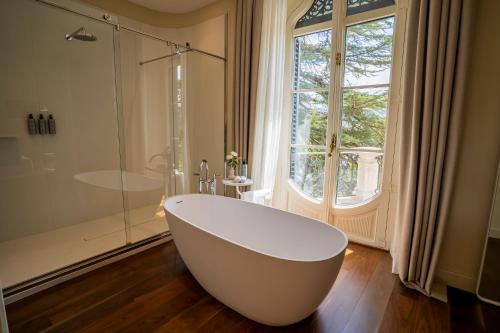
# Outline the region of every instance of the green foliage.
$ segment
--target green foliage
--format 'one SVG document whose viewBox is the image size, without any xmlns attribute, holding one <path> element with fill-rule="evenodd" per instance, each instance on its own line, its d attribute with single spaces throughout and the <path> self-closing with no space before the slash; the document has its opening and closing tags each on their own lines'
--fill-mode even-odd
<svg viewBox="0 0 500 333">
<path fill-rule="evenodd" d="M 327 116 L 325 113 L 321 113 L 316 110 L 312 110 L 307 116 L 307 120 L 310 125 L 310 129 L 309 142 L 310 145 L 325 145 L 325 135 L 327 127 Z"/>
<path fill-rule="evenodd" d="M 236 170 L 239 164 L 239 158 L 234 156 L 231 156 L 231 158 L 227 160 L 227 165 L 231 168 Z"/>
<path fill-rule="evenodd" d="M 297 82 L 299 86 L 295 88 L 308 89 L 321 87 L 326 88 L 329 86 L 330 78 L 330 66 L 331 44 L 331 35 L 330 31 L 323 31 L 313 34 L 306 35 L 296 38 L 296 47 L 299 47 L 300 51 L 300 58 L 298 78 Z"/>
<path fill-rule="evenodd" d="M 375 74 L 385 70 L 390 66 L 392 54 L 393 19 L 391 18 L 368 22 L 352 26 L 347 29 L 346 38 L 345 70 L 358 78 Z"/>
<path fill-rule="evenodd" d="M 388 100 L 387 89 L 346 89 L 343 96 L 342 117 L 342 132 L 339 140 L 342 147 L 363 147 L 384 148 L 386 110 Z M 393 18 L 386 18 L 349 27 L 346 32 L 346 48 L 344 66 L 346 78 L 361 80 L 376 76 L 390 68 L 392 53 Z M 294 86 L 297 89 L 307 89 L 328 88 L 330 84 L 331 48 L 331 37 L 329 30 L 295 38 L 299 54 L 298 71 Z M 326 134 L 328 114 L 328 93 L 320 92 L 319 94 L 301 93 L 299 100 L 299 113 L 296 128 L 300 134 L 309 135 L 302 144 L 327 146 Z M 295 152 L 296 170 L 293 176 L 295 183 L 310 196 L 318 198 L 323 197 L 323 186 L 325 153 L 318 154 L 318 148 L 304 148 L 302 153 Z M 346 164 L 347 169 L 355 167 L 355 161 L 353 160 Z M 352 184 L 344 188 L 352 189 Z M 355 174 L 353 169 L 349 174 Z"/>
<path fill-rule="evenodd" d="M 297 115 L 297 124 L 295 125 L 298 131 L 297 143 L 312 145 L 325 145 L 325 139 L 328 116 L 328 92 L 323 92 L 315 93 L 309 92 L 301 93 L 298 97 L 299 103 L 299 107 Z"/>
<path fill-rule="evenodd" d="M 341 142 L 343 147 L 370 147 L 383 148 L 385 131 L 385 117 L 387 102 L 387 90 L 384 89 L 376 91 L 371 90 L 359 90 L 349 89 L 344 92 L 343 101 L 342 128 Z"/>
</svg>

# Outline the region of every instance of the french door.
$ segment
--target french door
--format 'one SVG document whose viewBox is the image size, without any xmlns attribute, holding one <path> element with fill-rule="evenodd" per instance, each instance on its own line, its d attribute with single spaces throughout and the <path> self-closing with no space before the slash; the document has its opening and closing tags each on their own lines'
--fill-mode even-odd
<svg viewBox="0 0 500 333">
<path fill-rule="evenodd" d="M 321 220 L 337 226 L 348 234 L 353 241 L 384 248 L 388 246 L 387 234 L 394 163 L 401 60 L 400 47 L 401 41 L 396 38 L 397 25 L 396 18 L 397 7 L 393 0 L 358 1 L 354 0 L 314 0 L 306 12 L 297 15 L 291 33 L 292 38 L 290 48 L 291 61 L 289 117 L 286 121 L 288 150 L 283 154 L 282 188 L 285 208 L 296 213 Z"/>
</svg>

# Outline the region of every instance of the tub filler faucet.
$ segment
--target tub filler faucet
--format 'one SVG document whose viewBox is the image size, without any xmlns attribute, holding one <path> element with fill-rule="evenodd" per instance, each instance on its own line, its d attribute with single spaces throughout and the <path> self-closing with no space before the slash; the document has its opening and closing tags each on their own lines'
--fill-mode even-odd
<svg viewBox="0 0 500 333">
<path fill-rule="evenodd" d="M 205 194 L 206 193 L 214 195 L 216 194 L 216 177 L 220 176 L 214 173 L 212 178 L 210 178 L 209 168 L 207 159 L 206 161 L 204 158 L 200 164 L 199 171 L 199 173 L 195 173 L 192 175 L 198 176 L 198 189 L 199 193 L 204 193 L 203 189 L 205 188 L 206 190 Z"/>
</svg>

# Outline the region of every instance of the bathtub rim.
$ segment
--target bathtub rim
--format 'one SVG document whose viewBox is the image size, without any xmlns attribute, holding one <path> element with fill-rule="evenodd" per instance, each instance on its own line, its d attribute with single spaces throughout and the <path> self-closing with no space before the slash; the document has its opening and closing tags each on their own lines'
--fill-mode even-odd
<svg viewBox="0 0 500 333">
<path fill-rule="evenodd" d="M 296 214 L 280 209 L 268 206 L 263 206 L 264 208 L 276 210 L 284 213 L 296 215 L 308 220 L 308 222 L 319 223 L 333 229 L 342 235 L 343 243 L 338 250 L 334 251 L 323 258 L 306 260 L 305 259 L 289 258 L 280 256 L 257 250 L 251 247 L 244 245 L 239 242 L 226 238 L 199 226 L 189 221 L 188 221 L 171 211 L 167 210 L 167 203 L 181 197 L 211 197 L 215 195 L 192 193 L 190 194 L 182 194 L 170 197 L 166 199 L 163 208 L 166 214 L 171 214 L 185 223 L 187 223 L 193 227 L 206 233 L 212 236 L 223 240 L 227 242 L 253 252 L 257 254 L 269 257 L 274 259 L 292 262 L 309 263 L 317 263 L 327 261 L 337 257 L 345 252 L 349 241 L 347 235 L 340 229 L 328 223 L 325 223 L 321 221 Z M 256 203 L 244 201 L 238 199 L 216 195 L 217 199 L 228 200 L 235 200 L 241 202 L 242 204 L 262 206 L 262 205 Z"/>
</svg>

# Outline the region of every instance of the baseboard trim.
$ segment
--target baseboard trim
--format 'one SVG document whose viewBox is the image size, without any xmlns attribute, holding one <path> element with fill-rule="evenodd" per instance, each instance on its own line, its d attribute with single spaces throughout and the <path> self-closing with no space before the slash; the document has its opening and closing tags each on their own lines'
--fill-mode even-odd
<svg viewBox="0 0 500 333">
<path fill-rule="evenodd" d="M 490 227 L 489 233 L 489 237 L 496 238 L 496 239 L 500 239 L 500 229 L 498 228 L 496 228 Z"/>
<path fill-rule="evenodd" d="M 441 279 L 440 277 L 436 277 L 434 281 L 431 290 L 430 295 L 431 297 L 443 302 L 446 303 L 448 302 L 447 287 L 447 286 L 446 282 Z"/>
<path fill-rule="evenodd" d="M 135 244 L 131 244 L 109 252 L 72 265 L 60 270 L 53 272 L 47 274 L 29 281 L 4 289 L 4 300 L 6 305 L 14 302 L 69 280 L 89 272 L 125 258 L 141 252 L 171 240 L 172 238 L 170 232 L 169 232 L 150 238 Z"/>
<path fill-rule="evenodd" d="M 1 286 L 1 280 L 0 282 L 0 333 L 8 333 L 9 331 L 8 325 L 6 312 L 5 308 L 4 299 Z"/>
<path fill-rule="evenodd" d="M 472 277 L 468 276 L 455 272 L 443 269 L 437 270 L 437 275 L 441 281 L 452 287 L 466 291 L 474 294 L 476 290 L 477 278 Z"/>
</svg>

